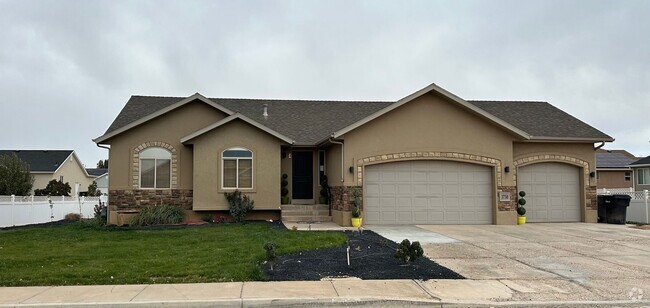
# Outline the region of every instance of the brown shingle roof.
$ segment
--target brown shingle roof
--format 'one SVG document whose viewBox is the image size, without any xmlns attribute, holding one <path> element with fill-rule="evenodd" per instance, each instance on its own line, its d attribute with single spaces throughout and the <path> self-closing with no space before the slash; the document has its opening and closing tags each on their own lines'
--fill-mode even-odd
<svg viewBox="0 0 650 308">
<path fill-rule="evenodd" d="M 243 99 L 225 98 L 210 98 L 210 100 L 234 112 L 238 112 L 277 132 L 293 139 L 296 145 L 313 145 L 324 140 L 334 132 L 344 128 L 394 103 L 386 101 L 327 101 L 305 100 Z M 495 101 L 467 101 L 472 104 L 535 137 L 611 139 L 609 136 L 553 106 L 545 102 Z M 179 97 L 132 96 L 105 133 L 110 133 L 184 99 Z M 268 107 L 268 118 L 263 118 L 263 110 L 265 103 Z"/>
<path fill-rule="evenodd" d="M 574 117 L 550 104 L 546 102 L 532 101 L 485 101 L 469 100 L 469 102 L 493 115 L 522 130 L 534 137 L 571 138 L 582 138 L 608 140 L 613 138 Z"/>
</svg>

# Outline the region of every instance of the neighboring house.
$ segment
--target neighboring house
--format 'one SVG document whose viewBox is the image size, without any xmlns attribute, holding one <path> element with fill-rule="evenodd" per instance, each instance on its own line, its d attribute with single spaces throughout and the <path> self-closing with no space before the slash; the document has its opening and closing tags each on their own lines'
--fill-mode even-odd
<svg viewBox="0 0 650 308">
<path fill-rule="evenodd" d="M 634 172 L 634 190 L 637 191 L 650 190 L 650 156 L 643 158 L 638 160 L 630 164 L 630 166 Z"/>
<path fill-rule="evenodd" d="M 94 180 L 97 184 L 97 189 L 99 189 L 103 195 L 108 194 L 108 169 L 106 168 L 86 168 L 87 173 L 91 176 L 94 177 Z"/>
<path fill-rule="evenodd" d="M 633 172 L 629 165 L 639 159 L 632 154 L 624 150 L 612 150 L 598 149 L 596 155 L 597 179 L 597 186 L 599 189 L 606 188 L 633 188 Z"/>
<path fill-rule="evenodd" d="M 319 175 L 327 174 L 331 188 L 330 210 L 333 221 L 342 225 L 350 225 L 352 189 L 362 191 L 364 224 L 516 224 L 516 193 L 521 190 L 526 191 L 528 222 L 597 222 L 595 143 L 612 142 L 613 138 L 545 102 L 499 101 L 466 101 L 432 83 L 431 85 L 395 102 L 362 102 L 207 98 L 197 93 L 187 98 L 132 96 L 105 133 L 94 140 L 97 144 L 110 146 L 109 216 L 112 223 L 148 204 L 172 203 L 184 207 L 194 220 L 208 213 L 227 213 L 228 206 L 223 193 L 239 189 L 255 201 L 255 209 L 249 219 L 279 219 L 281 210 L 281 174 L 288 173 L 289 195 L 295 204 L 315 204 L 319 194 Z"/>
<path fill-rule="evenodd" d="M 88 173 L 73 150 L 0 150 L 0 155 L 8 155 L 15 154 L 29 165 L 30 169 L 30 173 L 34 176 L 34 182 L 32 192 L 36 189 L 44 189 L 51 180 L 60 180 L 68 183 L 71 187 L 71 195 L 76 195 L 82 191 L 86 191 L 89 184 L 92 183 L 93 178 Z"/>
</svg>

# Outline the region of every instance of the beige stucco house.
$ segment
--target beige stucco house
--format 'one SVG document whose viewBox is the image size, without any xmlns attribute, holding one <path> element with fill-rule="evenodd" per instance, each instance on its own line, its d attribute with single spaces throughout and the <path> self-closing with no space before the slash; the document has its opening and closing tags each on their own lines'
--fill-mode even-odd
<svg viewBox="0 0 650 308">
<path fill-rule="evenodd" d="M 44 189 L 51 180 L 58 180 L 69 183 L 71 187 L 71 195 L 76 195 L 82 191 L 86 191 L 88 186 L 91 184 L 95 177 L 88 174 L 86 170 L 73 150 L 0 150 L 0 155 L 10 155 L 15 154 L 30 166 L 30 173 L 35 177 L 31 194 L 36 189 Z"/>
<path fill-rule="evenodd" d="M 596 153 L 597 181 L 598 181 L 597 188 L 600 189 L 633 189 L 633 170 L 628 166 L 639 159 L 632 154 L 624 150 L 611 150 L 599 149 Z"/>
<path fill-rule="evenodd" d="M 112 223 L 148 204 L 172 203 L 184 207 L 195 219 L 206 213 L 225 213 L 228 209 L 223 192 L 239 189 L 255 200 L 255 210 L 250 219 L 279 219 L 282 213 L 280 189 L 281 175 L 287 173 L 289 194 L 294 204 L 313 204 L 318 202 L 320 175 L 328 175 L 331 194 L 327 214 L 340 225 L 349 225 L 352 188 L 362 190 L 364 224 L 516 224 L 516 192 L 522 190 L 527 192 L 528 221 L 536 222 L 596 221 L 595 143 L 612 142 L 613 138 L 545 102 L 495 101 L 470 101 L 462 99 L 434 83 L 400 100 L 389 102 L 318 101 L 208 98 L 198 94 L 186 98 L 133 96 L 104 134 L 94 140 L 99 145 L 109 147 L 109 208 Z"/>
</svg>

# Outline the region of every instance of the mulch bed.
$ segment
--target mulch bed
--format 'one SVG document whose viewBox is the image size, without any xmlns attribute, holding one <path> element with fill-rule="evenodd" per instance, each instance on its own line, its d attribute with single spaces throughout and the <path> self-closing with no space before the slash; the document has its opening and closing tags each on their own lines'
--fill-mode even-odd
<svg viewBox="0 0 650 308">
<path fill-rule="evenodd" d="M 350 248 L 350 266 L 347 265 L 347 256 L 346 251 L 348 246 L 303 252 L 279 257 L 276 261 L 272 272 L 269 264 L 263 264 L 262 268 L 271 281 L 287 281 L 320 280 L 324 278 L 355 277 L 366 280 L 371 279 L 417 279 L 421 280 L 436 279 L 465 279 L 461 275 L 424 257 L 418 259 L 413 263 L 406 265 L 394 257 L 397 244 L 371 231 L 346 231 Z"/>
</svg>

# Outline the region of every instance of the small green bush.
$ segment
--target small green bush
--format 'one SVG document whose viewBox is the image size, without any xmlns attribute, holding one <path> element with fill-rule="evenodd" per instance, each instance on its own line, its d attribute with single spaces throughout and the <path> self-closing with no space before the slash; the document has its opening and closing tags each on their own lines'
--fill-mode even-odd
<svg viewBox="0 0 650 308">
<path fill-rule="evenodd" d="M 185 217 L 185 213 L 183 209 L 177 206 L 162 204 L 164 205 L 147 206 L 145 207 L 131 219 L 131 225 L 138 226 L 173 224 L 177 224 L 182 223 Z"/>
<path fill-rule="evenodd" d="M 266 260 L 270 265 L 272 271 L 275 260 L 277 259 L 276 251 L 276 247 L 275 244 L 271 242 L 267 242 L 266 244 L 265 242 L 264 248 L 266 252 Z"/>
<path fill-rule="evenodd" d="M 395 257 L 405 263 L 414 262 L 420 257 L 422 257 L 424 252 L 419 242 L 417 241 L 411 243 L 408 239 L 404 239 L 398 246 Z"/>
<path fill-rule="evenodd" d="M 234 190 L 236 191 L 223 193 L 225 196 L 229 204 L 229 211 L 235 222 L 243 222 L 248 213 L 253 210 L 254 206 L 254 201 L 247 196 L 242 194 L 240 190 Z"/>
</svg>

